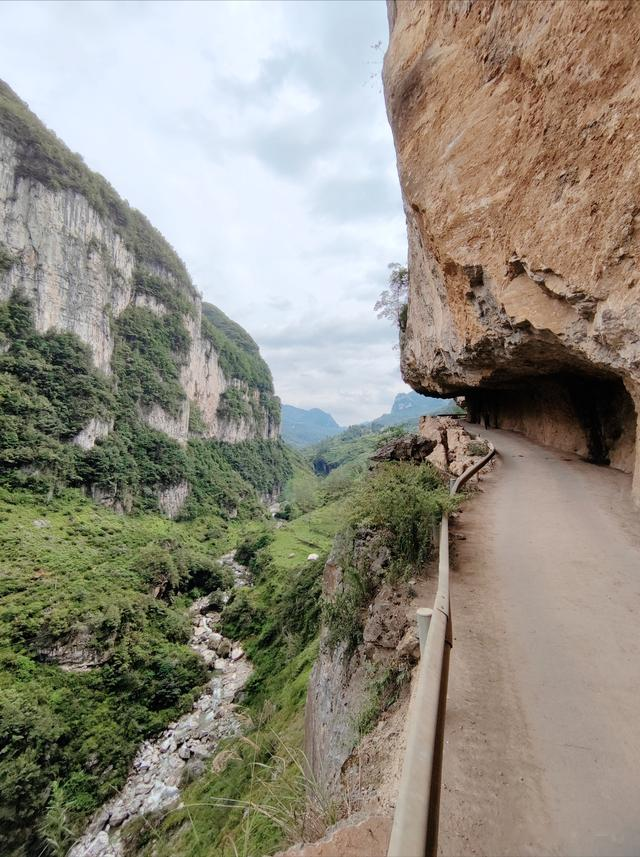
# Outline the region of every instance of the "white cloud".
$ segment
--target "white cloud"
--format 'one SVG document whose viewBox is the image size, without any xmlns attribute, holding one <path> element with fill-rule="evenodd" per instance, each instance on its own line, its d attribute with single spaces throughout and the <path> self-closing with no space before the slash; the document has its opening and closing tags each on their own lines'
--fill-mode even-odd
<svg viewBox="0 0 640 857">
<path fill-rule="evenodd" d="M 381 52 L 370 47 L 388 37 L 384 0 L 284 2 L 4 2 L 0 9 L 0 47 L 3 58 L 2 76 L 59 136 L 149 217 L 181 254 L 204 296 L 246 327 L 258 342 L 273 371 L 278 393 L 292 405 L 329 409 L 342 424 L 371 418 L 389 409 L 394 394 L 402 389 L 392 330 L 376 320 L 371 308 L 384 285 L 387 262 L 405 259 L 404 220 L 395 170 L 395 158 L 380 87 Z"/>
</svg>

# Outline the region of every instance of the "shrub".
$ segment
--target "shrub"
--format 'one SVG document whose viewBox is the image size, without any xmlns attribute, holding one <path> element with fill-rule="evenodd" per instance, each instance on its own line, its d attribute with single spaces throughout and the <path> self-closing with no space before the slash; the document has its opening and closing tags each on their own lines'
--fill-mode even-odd
<svg viewBox="0 0 640 857">
<path fill-rule="evenodd" d="M 368 694 L 368 700 L 356 719 L 356 729 L 359 737 L 369 733 L 376 725 L 382 713 L 397 701 L 403 686 L 410 681 L 411 673 L 409 667 L 392 664 L 375 673 L 369 685 Z"/>
<path fill-rule="evenodd" d="M 249 567 L 259 551 L 270 544 L 273 540 L 273 533 L 268 530 L 263 530 L 256 533 L 252 533 L 245 537 L 241 543 L 237 546 L 235 558 L 241 564 Z"/>
<path fill-rule="evenodd" d="M 180 578 L 180 572 L 172 554 L 165 546 L 151 544 L 141 549 L 138 555 L 137 568 L 143 579 L 151 588 L 158 590 L 161 595 L 166 591 L 178 589 Z"/>
<path fill-rule="evenodd" d="M 377 586 L 377 582 L 372 575 L 367 564 L 359 569 L 354 565 L 344 563 L 342 570 L 343 577 L 342 588 L 332 599 L 324 602 L 322 614 L 323 622 L 327 630 L 326 643 L 332 651 L 341 644 L 345 644 L 345 654 L 348 658 L 361 642 L 364 625 L 364 610 L 374 596 Z"/>
<path fill-rule="evenodd" d="M 2 242 L 0 242 L 0 273 L 8 272 L 13 266 L 16 260 L 14 256 Z"/>
<path fill-rule="evenodd" d="M 443 512 L 455 509 L 458 501 L 450 496 L 440 477 L 435 470 L 428 465 L 417 465 L 405 463 L 382 463 L 362 485 L 360 491 L 356 494 L 351 514 L 351 521 L 389 530 L 391 536 L 389 544 L 395 559 L 412 564 L 421 564 L 430 557 L 433 546 L 433 534 Z"/>
<path fill-rule="evenodd" d="M 247 419 L 251 417 L 253 413 L 251 406 L 241 391 L 236 387 L 231 386 L 221 395 L 217 413 L 226 420 L 238 422 L 243 419 Z"/>
<path fill-rule="evenodd" d="M 468 455 L 473 456 L 483 456 L 487 455 L 490 449 L 489 445 L 486 441 L 482 440 L 474 440 L 469 442 L 467 446 L 467 450 Z"/>
</svg>

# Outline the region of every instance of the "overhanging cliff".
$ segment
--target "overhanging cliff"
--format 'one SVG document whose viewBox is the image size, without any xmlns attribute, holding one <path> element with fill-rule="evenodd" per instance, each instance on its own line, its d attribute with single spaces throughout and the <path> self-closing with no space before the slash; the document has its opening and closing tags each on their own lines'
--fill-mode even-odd
<svg viewBox="0 0 640 857">
<path fill-rule="evenodd" d="M 519 429 L 541 440 L 635 473 L 636 492 L 640 492 L 640 469 L 635 460 L 637 412 L 640 402 L 640 279 L 637 266 L 640 186 L 638 166 L 640 150 L 640 6 L 631 2 L 511 2 L 507 0 L 444 0 L 420 2 L 389 0 L 390 37 L 384 65 L 385 95 L 396 147 L 409 239 L 410 295 L 406 326 L 402 336 L 403 377 L 420 392 L 443 395 L 466 394 L 473 415 L 489 424 Z"/>
</svg>

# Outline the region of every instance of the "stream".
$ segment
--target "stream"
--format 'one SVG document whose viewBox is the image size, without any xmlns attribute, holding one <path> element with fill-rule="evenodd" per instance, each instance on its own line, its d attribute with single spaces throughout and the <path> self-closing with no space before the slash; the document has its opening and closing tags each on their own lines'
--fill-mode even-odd
<svg viewBox="0 0 640 857">
<path fill-rule="evenodd" d="M 221 739 L 239 733 L 241 726 L 233 700 L 249 678 L 252 668 L 240 647 L 223 637 L 216 629 L 220 619 L 220 613 L 208 612 L 210 595 L 194 601 L 189 610 L 193 629 L 189 645 L 215 672 L 194 704 L 191 711 L 172 723 L 157 737 L 142 744 L 133 762 L 126 782 L 121 791 L 96 812 L 81 837 L 72 846 L 66 857 L 122 857 L 124 849 L 120 833 L 122 826 L 136 818 L 180 806 L 180 785 L 185 779 L 194 780 L 207 770 L 206 760 L 213 756 Z M 235 561 L 235 551 L 220 558 L 217 562 L 232 569 L 235 587 L 248 585 L 247 569 Z"/>
</svg>

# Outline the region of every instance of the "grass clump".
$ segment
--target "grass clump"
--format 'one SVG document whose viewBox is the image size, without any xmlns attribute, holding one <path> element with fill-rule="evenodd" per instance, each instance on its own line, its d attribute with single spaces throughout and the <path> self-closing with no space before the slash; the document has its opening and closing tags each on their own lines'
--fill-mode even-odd
<svg viewBox="0 0 640 857">
<path fill-rule="evenodd" d="M 0 242 L 0 273 L 5 273 L 11 270 L 16 261 L 15 255 L 11 253 L 4 243 Z"/>
<path fill-rule="evenodd" d="M 374 672 L 369 685 L 367 702 L 356 719 L 355 725 L 357 734 L 362 737 L 372 731 L 383 713 L 397 701 L 404 686 L 411 680 L 411 669 L 406 665 L 390 664 Z"/>
</svg>

